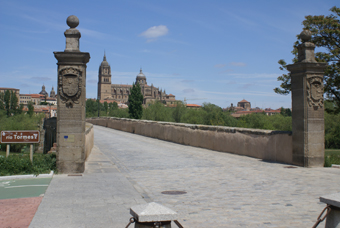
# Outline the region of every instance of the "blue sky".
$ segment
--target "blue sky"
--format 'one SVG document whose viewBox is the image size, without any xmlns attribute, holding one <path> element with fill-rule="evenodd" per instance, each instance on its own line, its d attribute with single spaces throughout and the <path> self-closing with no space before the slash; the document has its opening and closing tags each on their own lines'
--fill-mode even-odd
<svg viewBox="0 0 340 228">
<path fill-rule="evenodd" d="M 44 83 L 48 92 L 57 86 L 57 67 L 53 52 L 65 50 L 64 30 L 68 29 L 66 18 L 70 15 L 76 15 L 81 22 L 77 28 L 81 33 L 80 46 L 81 51 L 90 53 L 91 58 L 87 66 L 87 98 L 96 98 L 97 92 L 98 68 L 103 58 L 104 50 L 111 67 L 113 84 L 133 84 L 141 66 L 149 84 L 164 89 L 169 93 L 176 95 L 176 99 L 182 100 L 186 97 L 187 103 L 201 104 L 205 102 L 213 103 L 223 108 L 244 99 L 248 100 L 253 107 L 268 108 L 291 107 L 291 97 L 274 94 L 273 89 L 281 84 L 276 81 L 281 72 L 277 63 L 280 58 L 290 63 L 293 56 L 291 52 L 292 46 L 303 27 L 301 23 L 306 15 L 330 15 L 329 9 L 339 1 L 332 0 L 271 1 L 187 0 L 144 0 L 70 1 L 59 0 L 55 1 L 20 1 L 14 0 L 8 1 L 0 0 L 1 53 L 0 58 L 0 87 L 20 88 L 20 93 L 39 93 Z"/>
</svg>

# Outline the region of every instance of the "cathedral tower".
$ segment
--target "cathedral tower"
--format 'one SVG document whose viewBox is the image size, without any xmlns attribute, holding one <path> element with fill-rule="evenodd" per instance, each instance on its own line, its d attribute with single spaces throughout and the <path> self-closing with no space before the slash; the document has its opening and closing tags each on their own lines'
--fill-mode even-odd
<svg viewBox="0 0 340 228">
<path fill-rule="evenodd" d="M 98 99 L 102 100 L 106 98 L 111 98 L 111 69 L 109 64 L 106 60 L 106 56 L 104 52 L 104 55 L 103 60 L 99 68 L 98 79 Z"/>
<path fill-rule="evenodd" d="M 50 96 L 51 98 L 55 98 L 56 96 L 53 85 L 52 88 L 52 90 L 50 92 Z"/>
</svg>

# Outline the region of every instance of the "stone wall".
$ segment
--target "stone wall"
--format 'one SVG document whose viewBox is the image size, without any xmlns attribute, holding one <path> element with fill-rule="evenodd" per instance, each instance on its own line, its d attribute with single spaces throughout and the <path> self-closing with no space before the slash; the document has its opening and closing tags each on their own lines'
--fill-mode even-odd
<svg viewBox="0 0 340 228">
<path fill-rule="evenodd" d="M 85 161 L 88 158 L 92 150 L 94 143 L 94 132 L 93 125 L 89 123 L 86 123 L 85 140 Z"/>
<path fill-rule="evenodd" d="M 292 164 L 292 139 L 291 132 L 240 128 L 218 126 L 198 125 L 178 123 L 162 122 L 129 119 L 110 117 L 103 117 L 99 118 L 90 118 L 85 121 L 93 124 L 111 128 L 150 137 L 177 143 L 181 144 L 210 149 L 223 152 L 227 152 L 261 159 L 270 161 L 286 163 Z"/>
</svg>

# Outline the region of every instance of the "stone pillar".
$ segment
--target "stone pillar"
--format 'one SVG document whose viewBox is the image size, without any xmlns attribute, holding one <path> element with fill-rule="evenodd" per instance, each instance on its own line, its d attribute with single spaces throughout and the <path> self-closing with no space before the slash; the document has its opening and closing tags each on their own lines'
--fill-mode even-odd
<svg viewBox="0 0 340 228">
<path fill-rule="evenodd" d="M 79 47 L 79 39 L 81 36 L 80 32 L 76 29 L 79 23 L 78 17 L 72 15 L 67 18 L 67 24 L 70 28 L 66 30 L 64 34 L 66 38 L 66 47 L 64 52 L 54 52 L 54 56 L 58 61 L 57 66 L 58 64 L 57 117 L 57 167 L 59 173 L 83 173 L 85 166 L 85 114 L 86 82 L 86 64 L 90 58 L 89 52 L 80 52 Z"/>
<path fill-rule="evenodd" d="M 303 43 L 298 46 L 298 62 L 287 66 L 287 68 L 291 73 L 292 108 L 292 129 L 293 151 L 293 156 L 292 160 L 293 164 L 306 167 L 324 167 L 324 118 L 323 87 L 323 79 L 324 71 L 327 65 L 326 63 L 318 63 L 315 59 L 314 51 L 315 47 L 314 43 L 309 42 L 311 38 L 311 32 L 305 29 L 300 35 Z"/>
</svg>

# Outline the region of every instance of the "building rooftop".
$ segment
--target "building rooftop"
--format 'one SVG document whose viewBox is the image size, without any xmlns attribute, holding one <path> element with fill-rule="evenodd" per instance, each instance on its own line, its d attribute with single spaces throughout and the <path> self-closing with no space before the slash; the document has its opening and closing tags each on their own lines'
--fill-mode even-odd
<svg viewBox="0 0 340 228">
<path fill-rule="evenodd" d="M 18 89 L 12 88 L 0 87 L 0 90 L 20 90 Z"/>
<path fill-rule="evenodd" d="M 202 107 L 200 105 L 194 104 L 187 104 L 186 107 Z"/>
</svg>

